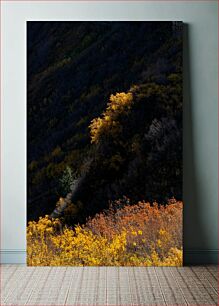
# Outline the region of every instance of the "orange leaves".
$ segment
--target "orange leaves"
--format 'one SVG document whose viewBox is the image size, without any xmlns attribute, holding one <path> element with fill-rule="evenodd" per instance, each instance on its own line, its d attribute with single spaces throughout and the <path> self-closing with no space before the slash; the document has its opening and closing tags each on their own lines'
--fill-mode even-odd
<svg viewBox="0 0 219 306">
<path fill-rule="evenodd" d="M 170 250 L 172 258 L 172 249 L 180 251 L 174 253 L 178 257 L 180 252 L 182 258 L 181 247 L 182 249 L 182 209 L 183 205 L 182 202 L 172 199 L 167 206 L 160 206 L 156 203 L 150 206 L 150 203 L 140 202 L 138 204 L 130 206 L 128 205 L 117 210 L 111 209 L 106 213 L 97 214 L 93 219 L 88 220 L 86 226 L 98 235 L 106 236 L 109 239 L 122 231 L 126 232 L 127 245 L 126 250 L 126 254 L 135 254 L 138 258 L 152 256 L 158 257 L 159 262 L 153 259 L 153 264 L 159 265 L 170 256 Z"/>
</svg>

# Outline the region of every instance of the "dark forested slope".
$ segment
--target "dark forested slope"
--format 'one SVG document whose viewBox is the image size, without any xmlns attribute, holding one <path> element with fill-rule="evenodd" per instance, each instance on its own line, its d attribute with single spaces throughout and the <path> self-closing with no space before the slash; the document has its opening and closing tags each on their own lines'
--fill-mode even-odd
<svg viewBox="0 0 219 306">
<path fill-rule="evenodd" d="M 182 36 L 180 23 L 166 22 L 27 22 L 27 73 L 28 77 L 27 90 L 28 194 L 27 219 L 34 219 L 52 211 L 59 196 L 63 195 L 58 183 L 68 165 L 76 178 L 84 177 L 71 201 L 81 207 L 84 218 L 107 207 L 109 200 L 119 199 L 124 195 L 133 200 L 155 200 L 164 201 L 172 196 L 182 199 L 181 183 L 182 179 L 182 142 L 181 138 L 182 130 Z M 118 100 L 117 93 L 124 93 L 124 99 L 130 94 L 132 98 L 128 110 L 109 109 L 106 116 L 107 106 L 112 103 L 111 94 Z M 99 118 L 106 128 L 95 127 L 91 123 L 94 118 Z M 100 140 L 91 142 L 91 133 L 98 130 Z M 107 120 L 116 122 L 120 129 L 113 128 Z"/>
</svg>

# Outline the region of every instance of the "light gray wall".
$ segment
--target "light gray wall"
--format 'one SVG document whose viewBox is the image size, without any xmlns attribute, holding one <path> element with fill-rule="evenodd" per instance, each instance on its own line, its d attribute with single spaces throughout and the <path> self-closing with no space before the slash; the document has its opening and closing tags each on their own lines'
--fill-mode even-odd
<svg viewBox="0 0 219 306">
<path fill-rule="evenodd" d="M 25 252 L 26 242 L 25 235 L 26 213 L 26 193 L 25 189 L 26 181 L 26 43 L 26 20 L 181 20 L 186 24 L 184 36 L 184 153 L 184 241 L 188 261 L 197 261 L 202 255 L 205 261 L 210 260 L 209 254 L 216 255 L 218 226 L 217 195 L 217 100 L 218 61 L 217 54 L 217 1 L 164 1 L 117 1 L 58 2 L 4 1 L 2 5 L 2 97 L 2 110 L 1 114 L 2 126 L 2 158 L 1 231 L 1 250 L 3 262 L 25 262 Z"/>
</svg>

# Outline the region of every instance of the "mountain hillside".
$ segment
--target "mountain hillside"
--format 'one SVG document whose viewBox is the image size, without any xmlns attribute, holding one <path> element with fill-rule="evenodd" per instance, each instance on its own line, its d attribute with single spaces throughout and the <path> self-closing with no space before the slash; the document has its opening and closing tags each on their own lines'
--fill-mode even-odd
<svg viewBox="0 0 219 306">
<path fill-rule="evenodd" d="M 73 224 L 84 221 L 89 217 L 109 208 L 111 202 L 121 199 L 120 204 L 124 203 L 129 205 L 138 201 L 157 201 L 162 204 L 174 196 L 178 201 L 182 200 L 182 26 L 180 22 L 27 22 L 27 161 L 28 165 L 27 208 L 27 220 L 35 220 L 46 214 L 51 214 L 60 197 L 64 198 L 70 193 L 70 204 L 65 213 L 66 222 Z"/>
</svg>

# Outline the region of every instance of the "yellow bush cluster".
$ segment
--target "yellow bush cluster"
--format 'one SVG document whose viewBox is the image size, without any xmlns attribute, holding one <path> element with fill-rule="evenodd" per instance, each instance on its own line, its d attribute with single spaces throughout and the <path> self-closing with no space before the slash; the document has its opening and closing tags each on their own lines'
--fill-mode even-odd
<svg viewBox="0 0 219 306">
<path fill-rule="evenodd" d="M 173 229 L 181 226 L 182 202 L 176 202 L 165 207 L 159 208 L 157 204 L 151 206 L 147 203 L 139 203 L 133 206 L 127 206 L 114 212 L 110 211 L 104 214 L 99 214 L 95 218 L 91 219 L 82 227 L 78 225 L 73 228 L 63 227 L 58 219 L 50 219 L 47 215 L 43 218 L 40 218 L 38 222 L 33 221 L 28 223 L 27 232 L 27 261 L 28 265 L 36 266 L 40 265 L 44 266 L 48 265 L 53 266 L 137 266 L 182 266 L 182 256 L 181 239 Z M 150 227 L 151 232 L 147 233 Z M 170 226 L 173 221 L 174 225 Z"/>
<path fill-rule="evenodd" d="M 123 232 L 109 240 L 105 237 L 93 234 L 91 230 L 84 229 L 78 225 L 73 229 L 65 227 L 61 230 L 59 219 L 54 219 L 50 220 L 48 216 L 44 218 L 40 218 L 39 222 L 29 222 L 27 229 L 27 255 L 28 253 L 27 261 L 28 265 L 49 265 L 56 266 L 58 265 L 87 266 L 119 265 L 125 255 L 126 245 L 126 233 Z"/>
</svg>

